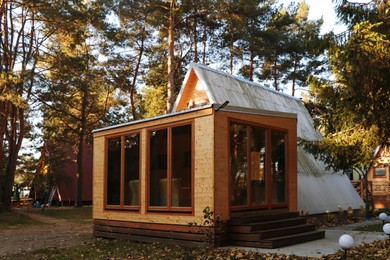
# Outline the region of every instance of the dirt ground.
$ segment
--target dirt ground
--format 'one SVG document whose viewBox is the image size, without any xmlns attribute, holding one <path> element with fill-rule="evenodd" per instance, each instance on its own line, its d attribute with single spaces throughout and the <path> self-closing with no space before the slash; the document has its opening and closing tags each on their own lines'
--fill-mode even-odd
<svg viewBox="0 0 390 260">
<path fill-rule="evenodd" d="M 47 224 L 38 225 L 22 228 L 13 228 L 0 230 L 0 259 L 10 259 L 12 255 L 44 248 L 65 248 L 77 245 L 92 238 L 92 223 L 77 223 L 73 222 L 49 217 L 40 215 L 31 211 L 28 214 L 33 218 Z"/>
</svg>

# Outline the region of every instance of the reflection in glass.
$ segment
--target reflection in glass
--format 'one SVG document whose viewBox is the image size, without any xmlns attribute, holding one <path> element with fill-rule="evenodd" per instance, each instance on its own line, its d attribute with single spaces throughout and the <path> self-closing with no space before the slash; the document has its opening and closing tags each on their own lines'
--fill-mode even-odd
<svg viewBox="0 0 390 260">
<path fill-rule="evenodd" d="M 107 205 L 120 205 L 120 199 L 121 165 L 121 137 L 109 139 L 107 141 L 108 148 L 107 149 Z"/>
<path fill-rule="evenodd" d="M 266 202 L 266 167 L 265 169 L 266 161 L 266 130 L 261 128 L 251 127 L 251 148 L 250 150 L 251 154 L 250 161 L 251 191 L 252 205 L 264 205 Z"/>
<path fill-rule="evenodd" d="M 286 202 L 286 160 L 285 133 L 283 132 L 273 130 L 272 133 L 272 192 L 272 203 L 282 203 Z"/>
<path fill-rule="evenodd" d="M 230 165 L 231 187 L 231 202 L 233 206 L 247 205 L 248 199 L 247 187 L 248 185 L 248 166 L 247 143 L 247 127 L 243 125 L 235 124 L 231 124 L 230 129 Z"/>
<path fill-rule="evenodd" d="M 192 125 L 185 125 L 181 126 L 172 128 L 172 164 L 171 197 L 171 206 L 176 207 L 178 206 L 183 207 L 190 207 L 191 205 L 192 182 L 191 173 L 192 155 L 191 157 L 192 143 Z"/>
<path fill-rule="evenodd" d="M 150 166 L 149 184 L 150 182 L 149 191 L 149 206 L 167 206 L 167 129 L 160 129 L 162 130 L 151 131 L 149 136 L 150 140 L 150 145 L 149 149 L 150 153 L 149 159 L 150 159 L 149 168 Z"/>
<path fill-rule="evenodd" d="M 140 152 L 139 154 L 140 148 L 140 141 L 139 134 L 132 134 L 134 135 L 124 136 L 124 151 L 125 155 L 124 168 L 124 205 L 138 206 L 139 201 L 138 197 L 139 189 L 139 172 Z"/>
</svg>

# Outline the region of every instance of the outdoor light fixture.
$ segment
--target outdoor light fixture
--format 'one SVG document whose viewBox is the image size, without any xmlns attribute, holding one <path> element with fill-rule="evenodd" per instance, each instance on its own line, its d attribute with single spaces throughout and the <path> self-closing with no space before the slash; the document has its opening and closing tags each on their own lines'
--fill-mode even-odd
<svg viewBox="0 0 390 260">
<path fill-rule="evenodd" d="M 383 230 L 385 233 L 385 234 L 389 235 L 389 241 L 390 239 L 390 223 L 388 223 L 383 226 Z"/>
<path fill-rule="evenodd" d="M 379 214 L 379 218 L 383 223 L 384 226 L 386 219 L 387 221 L 387 217 L 388 217 L 386 213 L 383 212 Z"/>
<path fill-rule="evenodd" d="M 216 112 L 225 107 L 229 104 L 229 101 L 225 101 L 224 103 L 215 108 L 214 107 L 215 112 Z"/>
<path fill-rule="evenodd" d="M 348 234 L 343 234 L 339 239 L 339 244 L 344 251 L 344 259 L 347 259 L 347 252 L 351 247 L 352 249 L 353 243 L 354 245 L 354 240 L 352 236 Z M 390 223 L 389 225 L 389 233 L 390 231 Z"/>
</svg>

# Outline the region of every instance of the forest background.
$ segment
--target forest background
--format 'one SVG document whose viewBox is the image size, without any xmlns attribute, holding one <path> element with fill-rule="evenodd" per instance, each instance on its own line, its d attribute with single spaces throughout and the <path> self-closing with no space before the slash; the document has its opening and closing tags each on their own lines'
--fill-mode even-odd
<svg viewBox="0 0 390 260">
<path fill-rule="evenodd" d="M 48 146 L 50 166 L 41 168 L 42 184 L 52 185 L 61 174 L 60 169 L 70 148 L 77 154 L 77 190 L 75 206 L 82 206 L 83 149 L 85 144 L 92 144 L 92 129 L 145 118 L 170 112 L 189 63 L 196 62 L 210 66 L 261 84 L 279 91 L 288 91 L 294 96 L 298 90 L 305 93 L 303 101 L 315 119 L 316 125 L 325 137 L 323 141 L 314 144 L 301 139 L 302 144 L 335 169 L 346 169 L 354 165 L 365 168 L 373 164 L 372 155 L 376 146 L 389 143 L 390 120 L 388 116 L 390 90 L 389 78 L 390 72 L 389 15 L 390 1 L 375 0 L 364 3 L 342 0 L 334 0 L 337 16 L 346 27 L 346 31 L 338 34 L 332 32 L 321 34 L 322 19 L 308 20 L 309 6 L 304 2 L 283 5 L 273 0 L 87 0 L 81 1 L 59 0 L 1 0 L 0 6 L 0 210 L 11 210 L 12 185 L 20 178 L 35 178 L 36 164 L 33 147 L 28 149 L 29 153 L 21 153 L 22 141 L 29 139 Z M 36 123 L 35 118 L 43 119 Z"/>
</svg>

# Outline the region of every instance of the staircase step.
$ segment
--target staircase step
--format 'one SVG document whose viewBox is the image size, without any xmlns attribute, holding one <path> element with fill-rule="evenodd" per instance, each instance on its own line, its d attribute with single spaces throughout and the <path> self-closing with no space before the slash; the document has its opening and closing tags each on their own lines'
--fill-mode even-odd
<svg viewBox="0 0 390 260">
<path fill-rule="evenodd" d="M 311 241 L 319 239 L 323 239 L 325 236 L 325 231 L 321 230 L 318 230 L 314 231 L 302 233 L 291 235 L 285 236 L 266 239 L 262 240 L 265 244 L 269 244 L 272 246 L 269 248 L 276 248 L 285 246 L 290 245 L 297 244 L 309 241 Z"/>
<path fill-rule="evenodd" d="M 297 212 L 289 212 L 275 213 L 261 214 L 261 212 L 257 212 L 254 216 L 254 213 L 250 214 L 244 214 L 240 216 L 235 217 L 231 220 L 229 222 L 230 225 L 240 225 L 250 223 L 255 223 L 268 221 L 272 221 L 289 218 L 294 218 L 299 217 L 299 213 Z"/>
<path fill-rule="evenodd" d="M 254 223 L 248 223 L 243 225 L 235 226 L 230 226 L 230 232 L 233 233 L 249 233 L 255 231 L 274 229 L 279 228 L 292 226 L 301 225 L 306 223 L 306 218 L 298 217 L 294 218 L 282 219 L 279 220 Z"/>
<path fill-rule="evenodd" d="M 260 234 L 260 238 L 262 239 L 278 237 L 296 234 L 298 233 L 302 233 L 314 231 L 316 230 L 316 226 L 312 224 L 303 224 L 301 225 L 289 226 L 287 227 L 275 229 L 266 230 L 262 231 L 258 231 L 258 234 Z"/>
</svg>

